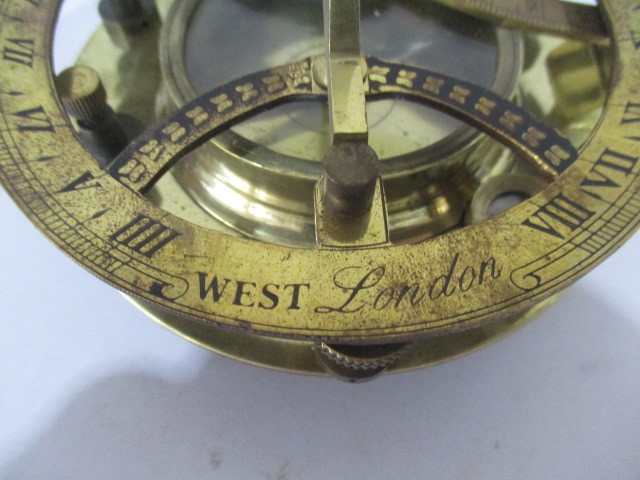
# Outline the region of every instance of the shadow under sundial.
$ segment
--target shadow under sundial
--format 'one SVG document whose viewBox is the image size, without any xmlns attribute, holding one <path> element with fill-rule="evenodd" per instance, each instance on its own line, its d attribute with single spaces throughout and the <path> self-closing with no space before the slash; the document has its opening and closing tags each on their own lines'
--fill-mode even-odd
<svg viewBox="0 0 640 480">
<path fill-rule="evenodd" d="M 174 380 L 134 372 L 97 379 L 63 408 L 45 432 L 11 463 L 3 478 L 8 480 L 149 478 L 160 479 L 193 478 L 253 479 L 316 478 L 472 478 L 567 479 L 636 478 L 640 468 L 640 356 L 638 327 L 594 300 L 587 289 L 574 288 L 539 319 L 505 341 L 453 362 L 416 372 L 381 378 L 371 383 L 354 386 L 335 381 L 265 371 L 203 352 L 196 355 L 193 375 Z"/>
</svg>

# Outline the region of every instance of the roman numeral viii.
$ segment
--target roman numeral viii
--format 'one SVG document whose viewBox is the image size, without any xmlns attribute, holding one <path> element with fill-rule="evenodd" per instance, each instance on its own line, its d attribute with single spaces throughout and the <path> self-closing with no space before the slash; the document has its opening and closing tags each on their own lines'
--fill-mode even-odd
<svg viewBox="0 0 640 480">
<path fill-rule="evenodd" d="M 546 234 L 562 239 L 579 228 L 596 213 L 585 208 L 561 193 L 541 207 L 528 219 L 523 222 L 523 225 Z"/>
<path fill-rule="evenodd" d="M 142 214 L 138 214 L 134 219 L 125 225 L 108 238 L 138 253 L 150 258 L 156 253 L 167 245 L 182 233 L 171 229 L 160 222 L 152 219 Z"/>
</svg>

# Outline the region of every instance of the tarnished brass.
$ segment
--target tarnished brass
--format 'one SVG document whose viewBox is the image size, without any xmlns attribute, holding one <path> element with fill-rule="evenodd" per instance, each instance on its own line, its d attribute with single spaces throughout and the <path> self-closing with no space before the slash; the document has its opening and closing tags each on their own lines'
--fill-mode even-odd
<svg viewBox="0 0 640 480">
<path fill-rule="evenodd" d="M 351 218 L 360 216 L 368 212 L 371 208 L 375 189 L 379 176 L 379 160 L 374 151 L 364 141 L 336 141 L 325 155 L 324 164 L 324 172 L 322 181 L 323 191 L 323 201 L 329 211 L 338 216 Z"/>
<path fill-rule="evenodd" d="M 316 222 L 316 240 L 319 247 L 324 248 L 342 248 L 367 247 L 389 245 L 388 223 L 384 201 L 384 193 L 382 181 L 378 178 L 374 184 L 374 190 L 371 200 L 371 207 L 367 212 L 355 217 L 347 217 L 328 214 L 324 211 L 326 204 L 322 197 L 326 195 L 321 181 L 315 189 L 315 198 L 317 215 Z"/>
<path fill-rule="evenodd" d="M 91 68 L 84 65 L 76 65 L 61 72 L 56 78 L 56 86 L 63 105 L 69 115 L 77 121 L 80 136 L 92 146 L 92 152 L 102 167 L 107 168 L 109 164 L 126 146 L 133 137 L 140 133 L 140 129 L 131 124 L 125 125 L 108 104 L 106 91 L 98 73 Z"/>
<path fill-rule="evenodd" d="M 556 0 L 435 0 L 442 4 L 473 16 L 491 21 L 504 26 L 554 34 L 590 41 L 607 41 L 607 31 L 600 15 L 598 7 Z"/>
<path fill-rule="evenodd" d="M 192 99 L 132 142 L 108 168 L 102 168 L 81 142 L 59 99 L 49 54 L 59 1 L 0 0 L 1 38 L 6 48 L 0 70 L 0 181 L 22 210 L 46 236 L 87 269 L 131 296 L 140 307 L 182 335 L 202 345 L 249 362 L 297 372 L 338 375 L 355 382 L 386 370 L 400 371 L 451 358 L 496 339 L 526 321 L 545 302 L 601 262 L 638 229 L 640 217 L 640 103 L 637 99 L 637 80 L 640 76 L 640 1 L 604 0 L 600 9 L 609 28 L 611 82 L 606 82 L 606 102 L 580 118 L 595 118 L 579 136 L 586 141 L 572 145 L 557 129 L 539 120 L 528 110 L 551 119 L 554 109 L 531 100 L 526 89 L 513 102 L 485 88 L 430 69 L 429 65 L 409 65 L 367 56 L 366 95 L 368 99 L 393 98 L 414 102 L 455 115 L 515 152 L 498 174 L 532 175 L 541 181 L 541 192 L 516 190 L 531 196 L 496 216 L 474 215 L 466 227 L 460 222 L 416 243 L 389 243 L 388 212 L 384 212 L 386 180 L 376 182 L 372 210 L 359 235 L 319 222 L 313 225 L 319 240 L 312 248 L 289 247 L 231 235 L 210 224 L 195 224 L 161 207 L 163 190 L 151 188 L 180 159 L 238 121 L 284 102 L 327 101 L 326 91 L 314 81 L 313 58 L 302 59 L 230 81 Z M 486 189 L 490 198 L 510 190 L 494 183 L 491 164 L 502 160 L 502 152 L 476 169 L 484 175 L 470 175 L 455 197 L 466 207 Z M 447 168 L 441 182 L 456 191 L 456 172 Z M 319 195 L 318 188 L 308 191 L 312 205 Z M 478 140 L 455 148 L 480 148 Z M 574 137 L 574 125 L 563 125 Z"/>
</svg>

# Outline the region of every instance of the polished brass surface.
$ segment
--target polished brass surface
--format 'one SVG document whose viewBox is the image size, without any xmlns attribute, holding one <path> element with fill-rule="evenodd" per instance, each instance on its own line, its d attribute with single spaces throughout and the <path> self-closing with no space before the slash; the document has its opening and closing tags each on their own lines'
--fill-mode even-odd
<svg viewBox="0 0 640 480">
<path fill-rule="evenodd" d="M 336 374 L 334 370 L 327 368 L 324 355 L 340 355 L 344 363 L 361 361 L 365 367 L 380 361 L 380 357 L 366 360 L 366 351 L 356 359 L 343 345 L 337 347 L 300 340 L 257 336 L 245 333 L 213 328 L 175 316 L 164 310 L 156 308 L 146 303 L 128 298 L 141 310 L 157 322 L 190 341 L 224 356 L 255 365 L 298 374 L 327 376 Z M 493 343 L 526 324 L 554 301 L 553 297 L 537 305 L 527 312 L 496 320 L 483 326 L 461 332 L 451 332 L 445 340 L 439 336 L 421 338 L 407 345 L 392 344 L 390 350 L 384 353 L 381 361 L 386 363 L 385 370 L 390 373 L 405 372 L 453 359 Z M 387 364 L 390 356 L 393 360 Z"/>
<path fill-rule="evenodd" d="M 529 313 L 605 259 L 638 228 L 640 217 L 640 107 L 635 95 L 640 71 L 639 45 L 634 32 L 640 31 L 640 4 L 621 0 L 603 0 L 601 10 L 610 28 L 610 66 L 599 71 L 602 80 L 610 72 L 604 108 L 596 103 L 573 121 L 588 121 L 583 143 L 573 146 L 553 127 L 538 121 L 523 107 L 532 108 L 553 122 L 553 108 L 537 104 L 521 92 L 521 106 L 480 86 L 419 66 L 367 57 L 366 93 L 370 99 L 392 97 L 423 104 L 457 116 L 516 152 L 496 178 L 510 170 L 544 180 L 539 192 L 494 217 L 474 216 L 464 228 L 443 229 L 427 240 L 401 246 L 392 242 L 385 203 L 388 180 L 377 181 L 371 215 L 354 236 L 319 217 L 315 248 L 295 248 L 228 235 L 207 219 L 197 225 L 150 202 L 163 192 L 151 188 L 179 159 L 246 116 L 284 101 L 327 101 L 326 91 L 314 81 L 312 58 L 303 59 L 228 82 L 186 104 L 139 137 L 107 168 L 101 168 L 79 139 L 62 106 L 55 84 L 49 52 L 59 2 L 2 1 L 0 35 L 7 46 L 0 72 L 0 180 L 28 217 L 59 247 L 93 273 L 135 298 L 139 305 L 173 329 L 196 342 L 250 362 L 298 372 L 326 374 L 332 372 L 351 380 L 360 380 L 359 371 L 402 371 L 456 356 L 495 339 L 529 319 Z M 467 194 L 456 197 L 464 206 L 485 188 L 493 196 L 512 191 L 489 183 L 495 172 L 464 183 Z M 448 169 L 442 184 L 456 184 L 455 174 Z M 321 191 L 309 191 L 311 205 Z M 480 148 L 473 141 L 457 148 Z M 478 170 L 492 171 L 485 163 Z"/>
<path fill-rule="evenodd" d="M 329 100 L 330 136 L 334 144 L 338 141 L 366 141 L 368 137 L 368 128 L 366 116 L 364 79 L 367 79 L 362 69 L 360 46 L 360 0 L 323 0 L 326 51 L 325 55 L 327 72 L 327 85 Z"/>
<path fill-rule="evenodd" d="M 597 61 L 598 51 L 593 47 L 574 41 L 562 44 L 551 51 L 546 61 L 548 69 L 553 80 L 552 85 L 555 101 L 555 114 L 564 119 L 570 120 L 584 116 L 595 109 L 605 101 L 607 93 L 602 69 L 606 67 Z"/>
<path fill-rule="evenodd" d="M 330 145 L 329 117 L 321 104 L 299 102 L 266 112 L 215 137 L 212 142 L 178 164 L 172 172 L 192 198 L 215 217 L 246 236 L 280 244 L 311 247 L 315 241 L 313 188 L 322 171 L 321 161 Z M 161 111 L 170 112 L 212 87 L 221 85 L 240 74 L 251 71 L 233 61 L 240 54 L 247 64 L 272 66 L 274 62 L 291 62 L 293 50 L 313 55 L 313 78 L 319 88 L 326 88 L 326 65 L 322 40 L 322 2 L 291 2 L 272 0 L 259 4 L 226 0 L 189 0 L 174 3 L 161 34 L 161 58 L 166 86 L 174 106 Z M 408 242 L 428 238 L 458 225 L 464 213 L 465 194 L 480 164 L 495 160 L 496 168 L 508 168 L 507 161 L 496 161 L 502 154 L 470 127 L 440 113 L 409 102 L 387 99 L 367 103 L 369 142 L 381 159 L 379 166 L 386 183 L 386 199 L 391 237 L 397 242 Z M 518 34 L 473 20 L 459 23 L 457 14 L 443 7 L 413 0 L 372 1 L 363 4 L 362 43 L 367 52 L 420 64 L 434 63 L 435 69 L 482 84 L 507 97 L 513 97 L 522 64 L 522 43 Z M 243 23 L 264 34 L 265 38 L 246 33 L 240 37 L 223 22 L 232 15 L 242 15 Z M 238 51 L 232 55 L 213 41 L 224 34 Z M 461 51 L 457 58 L 444 54 L 452 48 Z M 472 61 L 477 66 L 473 74 L 465 66 Z M 448 179 L 457 175 L 455 193 Z M 366 74 L 366 62 L 361 58 L 361 68 Z M 296 21 L 305 24 L 302 31 Z"/>
<path fill-rule="evenodd" d="M 324 205 L 327 209 L 318 210 L 316 205 L 316 221 L 325 211 L 332 215 L 354 218 L 366 214 L 371 208 L 376 185 L 379 175 L 379 163 L 378 156 L 368 144 L 368 128 L 365 99 L 366 61 L 362 61 L 360 49 L 360 0 L 323 0 L 326 51 L 325 55 L 326 71 L 326 84 L 328 97 L 330 133 L 332 144 L 324 156 L 324 173 L 321 185 Z M 315 69 L 311 77 L 316 78 Z"/>
<path fill-rule="evenodd" d="M 288 0 L 265 0 L 261 2 L 230 0 L 185 0 L 173 3 L 164 23 L 160 43 L 162 69 L 170 99 L 178 107 L 211 89 L 250 73 L 304 58 L 324 54 L 322 2 L 306 1 L 293 3 Z M 375 0 L 362 3 L 362 50 L 368 55 L 415 65 L 428 65 L 433 69 L 490 88 L 506 97 L 512 96 L 521 66 L 522 46 L 518 33 L 468 18 L 461 22 L 458 14 L 438 5 L 420 0 Z M 314 168 L 312 176 L 321 170 L 320 159 L 330 144 L 328 124 L 323 117 L 320 105 L 292 104 L 282 111 L 278 110 L 236 126 L 231 130 L 244 137 L 245 143 L 225 134 L 215 140 L 227 151 L 239 142 L 240 153 L 256 163 L 280 161 L 283 167 L 292 168 L 301 176 L 304 167 Z M 404 168 L 415 168 L 423 163 L 421 156 L 406 158 L 407 155 L 453 137 L 468 137 L 469 127 L 446 116 L 424 110 L 414 105 L 395 102 L 368 103 L 369 112 L 372 146 L 382 159 L 395 159 Z M 242 14 L 242 21 L 248 30 L 235 28 L 233 19 Z M 286 163 L 286 157 L 296 157 L 307 161 L 298 165 Z M 438 149 L 428 149 L 429 156 L 442 156 Z M 415 125 L 404 125 L 407 116 L 416 119 Z M 399 165 L 388 164 L 389 174 L 399 169 Z M 471 62 L 475 65 L 473 72 L 467 67 Z M 455 56 L 448 54 L 452 50 L 459 51 Z M 285 156 L 279 159 L 274 153 Z"/>
</svg>

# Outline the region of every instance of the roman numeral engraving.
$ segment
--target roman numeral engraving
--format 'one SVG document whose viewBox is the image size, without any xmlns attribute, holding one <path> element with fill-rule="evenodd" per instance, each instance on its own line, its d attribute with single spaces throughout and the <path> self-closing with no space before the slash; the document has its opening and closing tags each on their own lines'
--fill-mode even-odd
<svg viewBox="0 0 640 480">
<path fill-rule="evenodd" d="M 171 229 L 160 222 L 152 219 L 142 214 L 138 214 L 133 220 L 114 233 L 109 238 L 128 248 L 149 258 L 160 250 L 180 235 L 181 233 Z"/>
<path fill-rule="evenodd" d="M 33 40 L 29 39 L 23 39 L 14 38 L 5 40 L 7 44 L 3 51 L 3 58 L 9 61 L 27 66 L 31 68 L 33 67 L 34 53 L 35 49 Z"/>
<path fill-rule="evenodd" d="M 546 234 L 559 238 L 564 239 L 566 235 L 578 229 L 596 213 L 591 211 L 560 193 L 545 205 L 541 207 L 528 219 L 523 222 L 523 225 Z"/>
<path fill-rule="evenodd" d="M 626 177 L 631 174 L 638 161 L 638 158 L 626 155 L 607 148 L 600 157 L 594 164 L 587 176 L 580 185 L 583 189 L 591 187 L 599 188 L 610 187 L 619 187 L 620 183 L 614 179 L 615 175 Z M 585 190 L 586 193 L 596 198 L 601 199 L 601 197 L 592 192 Z"/>
<path fill-rule="evenodd" d="M 629 102 L 626 105 L 621 123 L 622 125 L 632 123 L 636 123 L 640 122 L 640 103 Z"/>
<path fill-rule="evenodd" d="M 55 130 L 50 118 L 42 105 L 34 108 L 24 110 L 13 113 L 13 115 L 21 119 L 18 124 L 18 130 L 21 132 L 45 132 L 54 133 Z"/>
<path fill-rule="evenodd" d="M 95 181 L 95 177 L 90 172 L 86 172 L 76 179 L 71 182 L 66 186 L 62 189 L 55 193 L 63 193 L 94 188 L 98 188 L 102 186 L 99 181 Z"/>
</svg>

